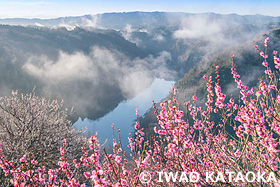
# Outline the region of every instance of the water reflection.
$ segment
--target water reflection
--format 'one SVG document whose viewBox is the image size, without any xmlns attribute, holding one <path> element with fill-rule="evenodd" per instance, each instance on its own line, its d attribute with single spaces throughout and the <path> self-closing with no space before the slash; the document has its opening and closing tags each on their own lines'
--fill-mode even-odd
<svg viewBox="0 0 280 187">
<path fill-rule="evenodd" d="M 106 145 L 112 145 L 113 133 L 111 126 L 114 123 L 116 134 L 118 128 L 121 129 L 122 142 L 125 148 L 128 143 L 127 137 L 131 131 L 132 133 L 134 129 L 133 125 L 136 118 L 135 109 L 138 108 L 140 115 L 144 115 L 147 110 L 152 106 L 152 101 L 158 102 L 166 97 L 174 83 L 173 81 L 166 81 L 162 79 L 155 79 L 151 86 L 147 89 L 138 95 L 134 98 L 125 102 L 120 103 L 117 108 L 116 108 L 111 112 L 98 120 L 92 121 L 88 119 L 83 120 L 80 118 L 74 125 L 75 128 L 80 129 L 87 128 L 93 135 L 96 131 L 101 143 L 107 141 Z"/>
</svg>

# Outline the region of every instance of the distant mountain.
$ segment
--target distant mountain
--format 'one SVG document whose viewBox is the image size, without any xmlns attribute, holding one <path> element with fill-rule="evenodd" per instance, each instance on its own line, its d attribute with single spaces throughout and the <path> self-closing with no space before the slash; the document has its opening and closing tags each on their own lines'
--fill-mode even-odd
<svg viewBox="0 0 280 187">
<path fill-rule="evenodd" d="M 20 25 L 41 28 L 47 27 L 52 28 L 65 28 L 70 31 L 76 27 L 91 31 L 94 30 L 105 31 L 109 29 L 109 32 L 115 31 L 115 33 L 121 35 L 130 42 L 136 44 L 137 48 L 141 50 L 145 56 L 151 55 L 156 55 L 164 51 L 170 53 L 171 59 L 166 62 L 168 68 L 175 71 L 177 75 L 160 75 L 161 78 L 178 80 L 183 77 L 186 72 L 196 65 L 200 61 L 226 48 L 243 43 L 251 39 L 257 34 L 280 26 L 280 17 L 275 17 L 259 15 L 251 15 L 243 16 L 235 14 L 226 15 L 213 13 L 202 13 L 198 14 L 182 13 L 154 12 L 129 12 L 125 13 L 108 13 L 93 15 L 89 15 L 74 17 L 64 17 L 53 19 L 0 19 L 0 24 Z M 77 44 L 77 48 L 83 48 L 82 44 Z M 109 39 L 114 41 L 114 36 Z"/>
<path fill-rule="evenodd" d="M 213 13 L 196 13 L 198 14 L 191 13 L 169 12 L 124 12 L 122 13 L 108 13 L 92 15 L 88 15 L 72 17 L 64 17 L 49 19 L 38 19 L 16 18 L 12 18 L 0 19 L 0 24 L 16 25 L 27 26 L 50 27 L 68 26 L 75 27 L 75 26 L 80 27 L 93 27 L 109 29 L 123 29 L 127 25 L 131 25 L 132 27 L 141 28 L 145 27 L 148 28 L 156 28 L 162 26 L 179 27 L 182 23 L 182 19 L 190 18 L 195 17 L 203 17 L 213 21 L 221 21 L 226 22 L 230 24 L 259 24 L 280 23 L 280 17 L 276 17 L 260 15 L 245 15 L 243 16 L 235 14 L 230 14 L 226 15 Z"/>
</svg>

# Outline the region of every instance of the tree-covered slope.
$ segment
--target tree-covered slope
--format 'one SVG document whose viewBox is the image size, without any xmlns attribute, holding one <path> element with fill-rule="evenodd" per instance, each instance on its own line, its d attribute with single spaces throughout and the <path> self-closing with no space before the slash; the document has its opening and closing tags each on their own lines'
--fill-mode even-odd
<svg viewBox="0 0 280 187">
<path fill-rule="evenodd" d="M 269 57 L 268 59 L 270 67 L 273 69 L 274 65 L 272 52 L 275 50 L 280 49 L 280 29 L 275 29 L 259 34 L 251 40 L 239 45 L 228 48 L 205 58 L 205 57 L 182 78 L 175 83 L 174 88 L 177 89 L 177 98 L 179 103 L 183 105 L 187 101 L 191 101 L 194 94 L 198 97 L 198 103 L 204 108 L 207 94 L 206 87 L 206 81 L 203 77 L 204 74 L 215 76 L 215 66 L 218 65 L 221 78 L 221 82 L 222 92 L 226 94 L 228 98 L 232 96 L 238 98 L 239 91 L 231 73 L 232 62 L 231 57 L 234 53 L 234 64 L 238 72 L 241 76 L 243 83 L 251 87 L 256 86 L 258 82 L 258 77 L 262 77 L 265 69 L 262 64 L 263 59 L 253 46 L 258 45 L 260 49 L 264 50 L 264 40 L 266 37 L 270 37 L 268 52 Z M 151 108 L 140 121 L 142 126 L 148 130 L 158 123 L 154 114 L 154 109 Z M 172 99 L 172 92 L 165 99 Z M 181 107 L 181 109 L 185 109 L 187 107 Z M 155 105 L 159 108 L 158 104 Z"/>
</svg>

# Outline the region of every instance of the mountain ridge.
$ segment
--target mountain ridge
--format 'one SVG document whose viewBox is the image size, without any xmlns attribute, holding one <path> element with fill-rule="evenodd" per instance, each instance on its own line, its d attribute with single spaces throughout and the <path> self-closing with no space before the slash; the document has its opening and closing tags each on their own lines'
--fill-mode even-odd
<svg viewBox="0 0 280 187">
<path fill-rule="evenodd" d="M 18 25 L 27 26 L 34 26 L 38 25 L 44 27 L 57 27 L 65 25 L 78 26 L 82 26 L 87 22 L 88 26 L 97 27 L 95 26 L 101 27 L 118 29 L 122 28 L 116 24 L 116 18 L 119 22 L 122 18 L 126 20 L 123 24 L 130 24 L 133 26 L 139 25 L 139 21 L 142 26 L 148 25 L 149 26 L 154 26 L 166 25 L 168 22 L 168 16 L 173 18 L 173 22 L 180 22 L 180 17 L 195 16 L 204 16 L 215 17 L 220 19 L 225 18 L 232 22 L 233 21 L 238 22 L 236 21 L 244 20 L 243 23 L 272 22 L 279 22 L 280 16 L 270 16 L 257 14 L 255 15 L 242 15 L 231 13 L 233 14 L 221 14 L 212 12 L 202 13 L 173 12 L 165 12 L 161 11 L 149 12 L 136 11 L 134 12 L 117 12 L 94 14 L 90 14 L 78 16 L 70 16 L 54 18 L 4 18 L 0 19 L 0 24 Z M 149 16 L 150 20 L 152 17 L 154 20 L 150 24 L 146 23 L 145 16 Z M 127 21 L 133 18 L 135 21 Z M 177 23 L 177 25 L 181 23 Z M 254 17 L 254 19 L 251 18 Z"/>
</svg>

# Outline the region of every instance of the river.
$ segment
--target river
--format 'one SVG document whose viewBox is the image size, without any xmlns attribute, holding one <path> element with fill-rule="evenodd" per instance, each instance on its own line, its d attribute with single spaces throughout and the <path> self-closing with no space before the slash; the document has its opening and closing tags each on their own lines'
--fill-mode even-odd
<svg viewBox="0 0 280 187">
<path fill-rule="evenodd" d="M 86 128 L 91 134 L 95 134 L 96 131 L 101 144 L 103 144 L 106 140 L 106 145 L 112 145 L 113 136 L 112 125 L 114 123 L 116 136 L 118 136 L 117 131 L 118 127 L 121 131 L 120 132 L 121 134 L 123 147 L 126 147 L 128 143 L 127 137 L 128 137 L 130 132 L 133 132 L 134 128 L 134 124 L 136 117 L 136 108 L 138 108 L 140 116 L 144 115 L 146 111 L 152 107 L 152 101 L 158 102 L 165 98 L 168 94 L 174 84 L 174 81 L 168 81 L 161 79 L 155 79 L 149 88 L 145 90 L 139 94 L 134 98 L 121 103 L 111 112 L 99 119 L 94 121 L 87 119 L 82 120 L 80 117 L 73 127 L 77 129 L 82 129 Z"/>
</svg>

